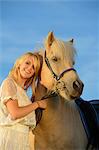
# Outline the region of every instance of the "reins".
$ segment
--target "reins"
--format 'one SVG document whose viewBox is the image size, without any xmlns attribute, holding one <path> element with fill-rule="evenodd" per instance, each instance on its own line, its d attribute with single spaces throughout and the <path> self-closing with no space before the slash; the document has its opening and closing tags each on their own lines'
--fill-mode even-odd
<svg viewBox="0 0 99 150">
<path fill-rule="evenodd" d="M 53 91 L 52 91 L 48 93 L 41 98 L 41 100 L 48 99 L 46 98 L 56 97 L 58 94 Z"/>
</svg>

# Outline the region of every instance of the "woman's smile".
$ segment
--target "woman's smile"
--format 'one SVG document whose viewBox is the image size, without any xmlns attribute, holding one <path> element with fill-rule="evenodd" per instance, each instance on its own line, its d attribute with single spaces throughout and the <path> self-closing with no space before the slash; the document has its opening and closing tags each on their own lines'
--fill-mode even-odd
<svg viewBox="0 0 99 150">
<path fill-rule="evenodd" d="M 27 74 L 31 74 L 31 71 L 28 71 L 24 69 L 24 70 Z"/>
</svg>

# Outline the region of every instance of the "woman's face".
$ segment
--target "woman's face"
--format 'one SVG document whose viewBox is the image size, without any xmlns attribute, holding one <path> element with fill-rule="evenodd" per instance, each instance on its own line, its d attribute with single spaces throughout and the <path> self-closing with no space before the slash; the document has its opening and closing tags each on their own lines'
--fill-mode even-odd
<svg viewBox="0 0 99 150">
<path fill-rule="evenodd" d="M 22 78 L 27 79 L 33 76 L 35 72 L 34 67 L 34 61 L 33 56 L 30 56 L 26 58 L 23 63 L 20 64 L 20 68 L 19 71 L 20 69 L 20 74 Z"/>
</svg>

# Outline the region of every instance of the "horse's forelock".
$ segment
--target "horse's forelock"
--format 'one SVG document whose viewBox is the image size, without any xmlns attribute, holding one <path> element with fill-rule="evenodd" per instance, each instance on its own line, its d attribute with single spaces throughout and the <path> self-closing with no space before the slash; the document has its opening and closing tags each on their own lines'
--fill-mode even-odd
<svg viewBox="0 0 99 150">
<path fill-rule="evenodd" d="M 55 56 L 61 57 L 64 61 L 65 58 L 67 60 L 74 61 L 74 57 L 76 53 L 76 51 L 72 44 L 70 42 L 66 42 L 59 40 L 55 40 L 53 43 L 51 51 L 52 51 L 51 54 Z"/>
</svg>

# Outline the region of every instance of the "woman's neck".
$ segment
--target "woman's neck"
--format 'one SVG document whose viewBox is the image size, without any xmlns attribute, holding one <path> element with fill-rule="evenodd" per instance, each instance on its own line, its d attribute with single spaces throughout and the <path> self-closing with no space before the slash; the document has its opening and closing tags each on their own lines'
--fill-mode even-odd
<svg viewBox="0 0 99 150">
<path fill-rule="evenodd" d="M 25 83 L 27 79 L 26 79 L 19 77 L 18 78 L 17 82 L 19 85 L 20 86 L 24 89 L 25 87 Z"/>
</svg>

